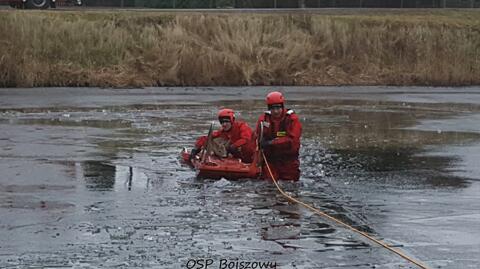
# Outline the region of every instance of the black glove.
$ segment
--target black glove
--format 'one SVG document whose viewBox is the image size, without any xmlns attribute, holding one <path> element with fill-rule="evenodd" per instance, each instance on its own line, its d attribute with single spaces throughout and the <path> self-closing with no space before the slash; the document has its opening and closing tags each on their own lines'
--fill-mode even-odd
<svg viewBox="0 0 480 269">
<path fill-rule="evenodd" d="M 264 149 L 265 148 L 266 148 L 272 144 L 272 140 L 262 140 L 260 144 L 260 147 Z"/>
<path fill-rule="evenodd" d="M 233 155 L 234 155 L 238 153 L 239 153 L 239 152 L 238 148 L 233 145 L 229 145 L 227 148 L 227 153 L 229 153 Z"/>
<path fill-rule="evenodd" d="M 197 148 L 193 148 L 190 153 L 189 160 L 191 161 L 194 157 L 195 159 L 195 157 L 200 151 L 201 150 Z"/>
</svg>

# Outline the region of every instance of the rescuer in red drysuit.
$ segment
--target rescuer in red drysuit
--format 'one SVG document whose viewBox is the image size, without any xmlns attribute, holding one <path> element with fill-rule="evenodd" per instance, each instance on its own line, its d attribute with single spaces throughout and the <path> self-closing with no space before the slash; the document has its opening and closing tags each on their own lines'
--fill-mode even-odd
<svg viewBox="0 0 480 269">
<path fill-rule="evenodd" d="M 257 137 L 261 138 L 260 145 L 263 150 L 271 170 L 275 179 L 290 180 L 295 181 L 299 180 L 300 174 L 299 163 L 300 136 L 301 138 L 302 127 L 298 117 L 293 110 L 284 108 L 284 98 L 281 92 L 270 92 L 265 99 L 269 110 L 259 117 L 256 128 Z M 263 178 L 271 180 L 271 176 L 265 164 L 264 163 L 262 171 Z M 260 134 L 261 130 L 260 126 L 263 121 L 263 134 Z"/>
<path fill-rule="evenodd" d="M 223 128 L 212 133 L 212 138 L 216 138 L 221 137 L 229 142 L 227 148 L 227 152 L 236 158 L 240 158 L 245 163 L 251 163 L 253 160 L 253 156 L 255 149 L 255 141 L 252 130 L 246 122 L 235 120 L 235 115 L 233 109 L 223 109 L 218 112 L 218 118 Z M 194 149 L 191 152 L 190 159 L 200 152 L 201 149 L 206 143 L 209 137 L 203 136 L 197 139 Z"/>
</svg>

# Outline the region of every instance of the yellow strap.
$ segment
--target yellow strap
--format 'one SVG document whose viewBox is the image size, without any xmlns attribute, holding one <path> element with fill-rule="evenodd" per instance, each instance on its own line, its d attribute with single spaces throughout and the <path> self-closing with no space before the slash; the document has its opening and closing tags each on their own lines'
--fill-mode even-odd
<svg viewBox="0 0 480 269">
<path fill-rule="evenodd" d="M 267 160 L 262 150 L 261 152 L 264 160 L 268 171 L 275 185 L 281 194 L 291 201 L 299 204 L 311 210 L 315 213 L 328 219 L 357 233 L 378 244 L 383 247 L 391 251 L 421 268 L 424 269 L 428 269 L 428 267 L 424 265 L 420 262 L 410 257 L 398 250 L 389 246 L 382 241 L 373 237 L 368 234 L 357 229 L 329 215 L 305 203 L 290 196 L 281 189 L 276 180 L 271 170 Z"/>
</svg>

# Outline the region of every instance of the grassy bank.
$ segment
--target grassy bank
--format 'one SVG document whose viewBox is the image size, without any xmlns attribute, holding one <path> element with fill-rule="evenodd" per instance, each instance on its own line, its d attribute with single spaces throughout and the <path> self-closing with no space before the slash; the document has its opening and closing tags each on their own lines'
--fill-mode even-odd
<svg viewBox="0 0 480 269">
<path fill-rule="evenodd" d="M 388 12 L 378 15 L 366 12 L 361 14 L 192 14 L 139 12 L 92 12 L 12 11 L 0 11 L 0 87 L 65 86 L 101 86 L 128 87 L 172 85 L 465 85 L 480 84 L 480 11 L 436 11 Z"/>
</svg>

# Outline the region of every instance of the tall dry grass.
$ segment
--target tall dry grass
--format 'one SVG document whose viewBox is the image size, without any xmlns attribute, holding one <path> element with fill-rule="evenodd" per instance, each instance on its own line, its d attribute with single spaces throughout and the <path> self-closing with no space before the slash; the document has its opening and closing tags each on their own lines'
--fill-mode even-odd
<svg viewBox="0 0 480 269">
<path fill-rule="evenodd" d="M 96 12 L 0 11 L 0 87 L 64 86 L 98 86 L 129 87 L 171 85 L 463 85 L 480 84 L 480 11 L 447 11 L 412 13 L 327 15 L 323 14 L 197 14 L 180 14 L 133 12 Z"/>
</svg>

